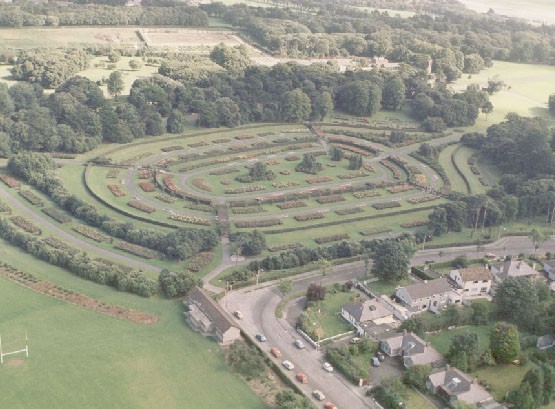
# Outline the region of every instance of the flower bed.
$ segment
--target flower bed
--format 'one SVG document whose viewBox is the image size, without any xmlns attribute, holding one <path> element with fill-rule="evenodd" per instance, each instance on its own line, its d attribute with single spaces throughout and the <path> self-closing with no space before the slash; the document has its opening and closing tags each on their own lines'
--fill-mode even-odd
<svg viewBox="0 0 555 409">
<path fill-rule="evenodd" d="M 277 204 L 277 207 L 283 210 L 288 209 L 294 208 L 307 207 L 307 205 L 305 202 L 299 201 L 288 201 L 290 202 L 286 202 L 279 204 Z"/>
<path fill-rule="evenodd" d="M 108 188 L 114 196 L 119 197 L 125 196 L 125 192 L 123 191 L 119 185 L 114 184 L 111 184 L 107 185 Z"/>
<path fill-rule="evenodd" d="M 313 220 L 322 219 L 324 218 L 324 215 L 320 212 L 316 212 L 314 213 L 310 213 L 299 215 L 294 216 L 294 219 L 299 222 L 309 221 Z"/>
<path fill-rule="evenodd" d="M 323 177 L 319 177 L 309 178 L 305 180 L 305 181 L 310 184 L 314 184 L 328 182 L 334 179 L 330 178 L 332 177 L 325 176 L 321 176 Z"/>
<path fill-rule="evenodd" d="M 260 132 L 262 133 L 258 133 L 257 135 L 262 137 L 274 135 L 276 133 L 272 132 Z"/>
<path fill-rule="evenodd" d="M 162 168 L 166 168 L 170 163 L 175 162 L 176 159 L 171 157 L 167 158 L 163 158 L 156 161 L 151 165 L 153 166 Z"/>
<path fill-rule="evenodd" d="M 286 182 L 276 182 L 272 183 L 272 186 L 275 188 L 284 188 L 288 187 L 297 186 L 299 185 L 299 183 L 294 181 L 288 181 Z"/>
<path fill-rule="evenodd" d="M 336 202 L 345 201 L 345 197 L 343 195 L 338 194 L 334 195 L 333 195 L 321 197 L 316 199 L 317 202 L 321 204 L 336 203 Z"/>
<path fill-rule="evenodd" d="M 338 178 L 343 179 L 351 179 L 363 177 L 369 176 L 365 173 L 366 172 L 360 171 L 356 172 L 350 172 L 352 173 L 338 175 Z"/>
<path fill-rule="evenodd" d="M 153 152 L 145 152 L 140 154 L 139 154 L 125 160 L 123 160 L 122 159 L 121 164 L 127 166 L 133 165 L 139 160 L 153 155 Z"/>
<path fill-rule="evenodd" d="M 244 134 L 242 135 L 238 135 L 234 137 L 235 139 L 239 140 L 243 140 L 250 139 L 254 138 L 254 135 L 250 134 Z"/>
<path fill-rule="evenodd" d="M 320 237 L 313 240 L 318 244 L 323 244 L 335 241 L 337 241 L 349 239 L 349 235 L 345 233 L 346 234 L 337 234 L 328 236 Z"/>
<path fill-rule="evenodd" d="M 423 174 L 417 174 L 413 175 L 413 181 L 420 185 L 425 185 L 427 181 L 426 176 Z"/>
<path fill-rule="evenodd" d="M 225 195 L 226 194 L 238 194 L 251 192 L 265 190 L 266 188 L 265 186 L 261 185 L 249 185 L 247 186 L 235 188 L 228 188 L 224 190 Z"/>
<path fill-rule="evenodd" d="M 209 213 L 213 212 L 212 211 L 212 207 L 208 205 L 198 204 L 189 203 L 185 203 L 184 208 L 190 209 L 192 210 L 204 212 Z"/>
<path fill-rule="evenodd" d="M 161 148 L 161 151 L 164 152 L 168 152 L 177 150 L 181 150 L 185 148 L 181 145 L 173 145 L 171 146 Z"/>
<path fill-rule="evenodd" d="M 217 144 L 230 142 L 232 140 L 228 138 L 219 138 L 221 139 L 216 139 L 212 141 L 213 144 Z"/>
<path fill-rule="evenodd" d="M 388 202 L 376 203 L 371 206 L 377 210 L 381 210 L 391 208 L 401 207 L 401 204 L 398 202 L 394 201 L 392 202 Z"/>
<path fill-rule="evenodd" d="M 228 186 L 233 182 L 229 179 L 222 179 L 221 181 L 220 179 L 220 184 L 226 186 Z"/>
<path fill-rule="evenodd" d="M 9 176 L 4 174 L 0 174 L 0 180 L 5 183 L 8 187 L 13 188 L 19 188 L 21 185 L 21 183 L 13 178 Z"/>
<path fill-rule="evenodd" d="M 95 241 L 100 242 L 108 241 L 109 237 L 101 234 L 93 230 L 86 226 L 79 224 L 73 226 L 72 229 L 82 235 Z"/>
<path fill-rule="evenodd" d="M 178 188 L 173 181 L 173 176 L 167 174 L 163 176 L 163 181 L 166 188 L 172 192 L 172 193 L 177 194 L 179 193 L 179 189 Z"/>
<path fill-rule="evenodd" d="M 201 252 L 191 259 L 191 260 L 187 267 L 190 271 L 194 272 L 198 272 L 210 264 L 214 259 L 214 252 Z"/>
<path fill-rule="evenodd" d="M 234 222 L 235 226 L 238 228 L 249 228 L 268 227 L 272 226 L 281 225 L 283 220 L 279 219 L 259 219 L 261 220 L 243 221 L 238 221 Z"/>
<path fill-rule="evenodd" d="M 168 217 L 169 219 L 185 223 L 193 224 L 198 225 L 208 226 L 211 224 L 210 220 L 198 217 L 185 215 L 184 215 L 173 214 Z"/>
<path fill-rule="evenodd" d="M 281 169 L 279 173 L 283 175 L 290 175 L 291 172 L 287 169 Z"/>
<path fill-rule="evenodd" d="M 362 167 L 369 172 L 375 173 L 373 172 L 375 172 L 375 168 L 371 165 L 367 163 L 363 163 Z"/>
<path fill-rule="evenodd" d="M 118 177 L 120 172 L 120 169 L 116 168 L 113 168 L 108 171 L 106 178 L 109 178 L 114 179 Z"/>
<path fill-rule="evenodd" d="M 114 247 L 116 248 L 145 259 L 153 259 L 158 256 L 158 252 L 144 247 L 126 242 L 118 242 Z"/>
<path fill-rule="evenodd" d="M 272 252 L 276 252 L 281 251 L 293 249 L 297 248 L 304 247 L 302 243 L 291 243 L 289 244 L 280 245 L 276 246 L 272 246 L 268 247 L 268 251 Z"/>
<path fill-rule="evenodd" d="M 391 193 L 398 193 L 412 190 L 414 189 L 410 184 L 406 183 L 399 185 L 397 185 L 386 188 L 387 191 Z"/>
<path fill-rule="evenodd" d="M 426 194 L 421 196 L 412 198 L 407 200 L 408 202 L 412 204 L 416 204 L 423 203 L 435 200 L 437 199 L 437 196 L 436 196 L 432 194 Z"/>
<path fill-rule="evenodd" d="M 364 211 L 362 207 L 352 207 L 350 208 L 338 209 L 334 212 L 338 215 L 349 215 L 359 213 L 365 212 Z"/>
<path fill-rule="evenodd" d="M 341 149 L 345 150 L 364 156 L 369 156 L 370 154 L 369 152 L 360 148 L 340 143 L 337 143 L 334 145 Z"/>
<path fill-rule="evenodd" d="M 10 218 L 10 219 L 12 223 L 29 233 L 36 235 L 40 235 L 42 233 L 41 229 L 30 222 L 24 218 L 20 216 L 14 216 Z"/>
<path fill-rule="evenodd" d="M 192 182 L 193 186 L 194 186 L 202 190 L 210 192 L 212 191 L 212 188 L 209 186 L 205 184 L 204 179 L 200 178 L 194 178 Z"/>
<path fill-rule="evenodd" d="M 166 203 L 172 203 L 176 202 L 177 199 L 174 197 L 169 195 L 163 194 L 157 194 L 155 197 L 159 200 Z"/>
<path fill-rule="evenodd" d="M 234 146 L 229 146 L 228 149 L 229 151 L 236 152 L 243 151 L 249 149 L 249 146 L 247 145 L 232 145 Z"/>
<path fill-rule="evenodd" d="M 50 207 L 48 208 L 43 208 L 42 211 L 49 216 L 58 222 L 64 224 L 62 223 L 67 223 L 71 221 L 71 218 L 64 213 L 54 208 Z"/>
<path fill-rule="evenodd" d="M 265 161 L 266 165 L 271 166 L 275 166 L 281 163 L 278 160 L 274 159 L 270 159 L 270 160 Z"/>
<path fill-rule="evenodd" d="M 143 191 L 147 192 L 151 192 L 155 191 L 155 187 L 152 183 L 148 182 L 141 182 L 140 181 L 139 186 Z"/>
<path fill-rule="evenodd" d="M 210 171 L 209 174 L 210 175 L 223 175 L 237 172 L 241 171 L 239 169 L 232 167 L 228 167 L 220 169 Z"/>
<path fill-rule="evenodd" d="M 379 191 L 375 190 L 366 190 L 368 191 L 364 191 L 356 192 L 352 193 L 353 197 L 358 198 L 358 199 L 365 198 L 381 196 L 381 194 Z"/>
<path fill-rule="evenodd" d="M 300 156 L 296 155 L 289 155 L 284 158 L 287 161 L 296 161 L 300 160 Z"/>
<path fill-rule="evenodd" d="M 74 255 L 80 252 L 80 250 L 76 248 L 72 247 L 68 245 L 64 242 L 51 236 L 47 238 L 42 240 L 45 243 L 50 246 L 59 250 L 61 250 L 69 254 Z"/>
<path fill-rule="evenodd" d="M 405 228 L 409 228 L 423 226 L 428 224 L 430 222 L 427 220 L 416 220 L 409 222 L 400 224 L 400 227 Z"/>
<path fill-rule="evenodd" d="M 391 232 L 393 228 L 387 227 L 377 227 L 373 228 L 365 229 L 358 232 L 363 236 L 369 236 L 378 234 L 383 233 Z"/>
<path fill-rule="evenodd" d="M 11 213 L 11 207 L 2 201 L 0 199 L 0 212 L 6 212 Z"/>
<path fill-rule="evenodd" d="M 41 205 L 43 204 L 43 200 L 32 192 L 28 190 L 20 190 L 19 193 L 20 195 L 33 205 Z"/>
<path fill-rule="evenodd" d="M 140 169 L 139 171 L 138 178 L 141 179 L 149 179 L 153 177 L 153 173 L 152 170 L 148 169 Z"/>
<path fill-rule="evenodd" d="M 266 212 L 266 210 L 261 206 L 249 206 L 247 207 L 238 207 L 232 208 L 232 212 L 235 214 L 249 214 Z"/>
<path fill-rule="evenodd" d="M 379 162 L 383 165 L 383 166 L 387 168 L 392 172 L 394 180 L 395 179 L 401 179 L 402 177 L 402 173 L 400 169 L 395 165 L 389 161 L 384 159 Z"/>
<path fill-rule="evenodd" d="M 126 204 L 129 206 L 146 213 L 153 213 L 157 209 L 138 200 L 131 200 Z"/>
<path fill-rule="evenodd" d="M 200 147 L 208 145 L 208 142 L 204 141 L 202 141 L 200 142 L 188 144 L 189 147 L 194 148 Z"/>
</svg>

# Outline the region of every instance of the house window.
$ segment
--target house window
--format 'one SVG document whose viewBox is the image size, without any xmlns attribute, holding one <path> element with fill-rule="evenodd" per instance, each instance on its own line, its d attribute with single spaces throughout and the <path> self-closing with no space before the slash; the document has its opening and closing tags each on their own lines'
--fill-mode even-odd
<svg viewBox="0 0 555 409">
<path fill-rule="evenodd" d="M 454 301 L 456 302 L 454 303 L 460 303 L 460 300 L 458 299 Z"/>
<path fill-rule="evenodd" d="M 468 289 L 463 290 L 466 292 L 467 292 L 470 290 Z"/>
<path fill-rule="evenodd" d="M 482 283 L 486 283 L 490 280 L 483 280 Z"/>
<path fill-rule="evenodd" d="M 474 281 L 474 284 L 476 284 L 480 281 Z"/>
<path fill-rule="evenodd" d="M 486 293 L 487 291 L 487 287 L 482 287 L 480 290 L 481 293 Z"/>
<path fill-rule="evenodd" d="M 426 307 L 426 305 L 422 305 L 422 307 L 420 308 L 425 309 Z"/>
</svg>

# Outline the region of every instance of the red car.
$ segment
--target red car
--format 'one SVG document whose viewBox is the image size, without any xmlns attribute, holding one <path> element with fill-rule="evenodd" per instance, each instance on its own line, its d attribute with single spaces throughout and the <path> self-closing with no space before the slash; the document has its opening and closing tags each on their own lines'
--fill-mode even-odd
<svg viewBox="0 0 555 409">
<path fill-rule="evenodd" d="M 337 407 L 334 403 L 330 402 L 327 402 L 326 404 L 325 402 L 324 409 L 337 409 Z"/>
</svg>

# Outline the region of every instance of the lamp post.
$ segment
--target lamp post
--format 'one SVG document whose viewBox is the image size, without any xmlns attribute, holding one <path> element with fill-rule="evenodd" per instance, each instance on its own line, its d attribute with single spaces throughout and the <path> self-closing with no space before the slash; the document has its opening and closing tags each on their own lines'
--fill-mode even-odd
<svg viewBox="0 0 555 409">
<path fill-rule="evenodd" d="M 497 241 L 500 239 L 501 232 L 502 230 L 506 231 L 506 228 L 502 227 L 504 228 L 500 227 L 499 230 L 497 238 L 496 242 Z"/>
<path fill-rule="evenodd" d="M 256 285 L 260 284 L 259 283 L 259 277 L 260 273 L 264 272 L 264 270 L 263 269 L 259 269 L 257 270 L 256 281 Z"/>
</svg>

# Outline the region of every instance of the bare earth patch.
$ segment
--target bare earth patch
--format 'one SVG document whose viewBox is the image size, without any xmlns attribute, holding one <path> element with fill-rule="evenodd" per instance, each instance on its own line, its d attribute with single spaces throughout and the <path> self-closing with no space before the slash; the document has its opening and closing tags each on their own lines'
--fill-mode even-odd
<svg viewBox="0 0 555 409">
<path fill-rule="evenodd" d="M 77 293 L 59 286 L 57 286 L 47 281 L 39 279 L 30 274 L 17 270 L 13 268 L 4 266 L 0 271 L 0 275 L 16 283 L 39 293 L 94 311 L 113 317 L 145 325 L 151 325 L 157 323 L 159 318 L 151 314 L 112 304 L 106 303 L 86 295 Z"/>
<path fill-rule="evenodd" d="M 8 360 L 7 365 L 17 367 L 23 365 L 25 361 L 21 359 L 13 359 L 9 361 Z"/>
</svg>

